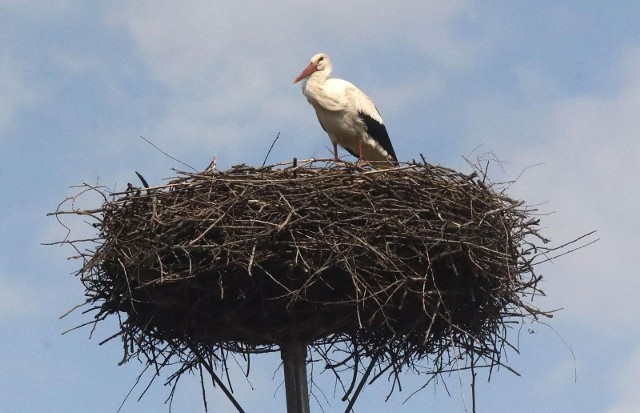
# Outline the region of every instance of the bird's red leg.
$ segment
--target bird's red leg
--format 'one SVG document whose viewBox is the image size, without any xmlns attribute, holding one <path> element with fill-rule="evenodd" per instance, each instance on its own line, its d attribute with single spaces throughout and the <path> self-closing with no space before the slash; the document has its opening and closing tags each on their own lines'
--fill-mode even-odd
<svg viewBox="0 0 640 413">
<path fill-rule="evenodd" d="M 334 157 L 335 161 L 338 161 L 339 160 L 338 155 L 337 143 L 335 143 L 333 144 L 334 148 Z"/>
<path fill-rule="evenodd" d="M 362 141 L 360 141 L 359 144 L 359 161 L 362 161 L 363 160 L 362 153 Z"/>
</svg>

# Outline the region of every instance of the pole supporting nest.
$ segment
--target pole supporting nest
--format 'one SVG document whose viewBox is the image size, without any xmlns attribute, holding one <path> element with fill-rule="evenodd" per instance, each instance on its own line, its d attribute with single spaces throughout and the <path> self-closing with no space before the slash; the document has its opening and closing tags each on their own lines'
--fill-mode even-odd
<svg viewBox="0 0 640 413">
<path fill-rule="evenodd" d="M 307 383 L 306 356 L 307 354 L 306 343 L 299 341 L 291 341 L 280 345 L 281 355 L 283 362 L 287 409 L 287 413 L 310 413 L 309 400 L 309 395 Z"/>
</svg>

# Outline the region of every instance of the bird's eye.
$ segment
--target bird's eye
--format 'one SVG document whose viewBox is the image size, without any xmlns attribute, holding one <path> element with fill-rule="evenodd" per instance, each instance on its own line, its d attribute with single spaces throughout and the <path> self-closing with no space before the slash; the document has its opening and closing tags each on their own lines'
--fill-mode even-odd
<svg viewBox="0 0 640 413">
<path fill-rule="evenodd" d="M 324 58 L 322 55 L 318 60 L 318 63 L 322 61 Z"/>
</svg>

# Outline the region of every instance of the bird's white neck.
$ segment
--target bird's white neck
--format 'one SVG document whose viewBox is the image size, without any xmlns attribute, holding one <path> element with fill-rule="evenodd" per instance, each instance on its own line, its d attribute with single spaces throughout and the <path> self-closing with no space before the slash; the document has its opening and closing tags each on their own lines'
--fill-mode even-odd
<svg viewBox="0 0 640 413">
<path fill-rule="evenodd" d="M 330 76 L 331 74 L 331 67 L 326 67 L 322 70 L 319 70 L 314 72 L 309 76 L 305 79 L 305 82 L 320 84 L 324 83 Z"/>
<path fill-rule="evenodd" d="M 316 71 L 306 78 L 304 80 L 301 85 L 303 93 L 312 104 L 316 102 L 314 102 L 317 96 L 323 94 L 323 86 L 330 74 L 330 70 L 323 70 L 319 71 Z"/>
</svg>

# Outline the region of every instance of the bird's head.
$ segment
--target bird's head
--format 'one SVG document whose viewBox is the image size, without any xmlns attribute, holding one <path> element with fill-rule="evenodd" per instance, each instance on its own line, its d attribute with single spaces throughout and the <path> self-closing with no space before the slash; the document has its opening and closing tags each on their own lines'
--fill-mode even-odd
<svg viewBox="0 0 640 413">
<path fill-rule="evenodd" d="M 309 64 L 300 74 L 294 81 L 294 84 L 308 77 L 317 72 L 324 74 L 325 78 L 329 76 L 332 70 L 332 65 L 328 55 L 323 53 L 319 53 L 312 57 Z"/>
</svg>

